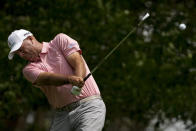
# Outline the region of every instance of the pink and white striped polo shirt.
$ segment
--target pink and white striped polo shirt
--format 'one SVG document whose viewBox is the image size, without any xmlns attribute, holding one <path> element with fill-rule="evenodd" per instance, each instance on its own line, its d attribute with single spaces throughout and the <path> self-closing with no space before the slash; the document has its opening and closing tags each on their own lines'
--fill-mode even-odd
<svg viewBox="0 0 196 131">
<path fill-rule="evenodd" d="M 23 73 L 26 79 L 33 83 L 37 78 L 41 72 L 46 72 L 57 73 L 62 74 L 66 76 L 70 75 L 74 75 L 74 71 L 73 70 L 69 64 L 66 59 L 67 56 L 77 51 L 81 53 L 81 51 L 77 42 L 68 36 L 62 33 L 60 33 L 52 40 L 48 43 L 47 42 L 43 42 L 43 46 L 42 50 L 40 54 L 41 61 L 36 62 L 32 62 L 25 66 L 23 70 Z M 79 96 L 75 96 L 71 94 L 71 90 L 72 86 L 71 84 L 67 84 L 60 86 L 47 86 L 39 87 L 44 93 L 46 96 L 49 102 L 54 108 L 58 108 L 66 105 L 79 100 L 86 97 L 94 95 L 100 95 L 100 92 L 96 83 L 92 75 L 86 81 L 84 87 L 83 87 L 80 95 Z M 90 72 L 88 67 L 85 61 L 84 61 L 86 65 L 86 75 Z"/>
</svg>

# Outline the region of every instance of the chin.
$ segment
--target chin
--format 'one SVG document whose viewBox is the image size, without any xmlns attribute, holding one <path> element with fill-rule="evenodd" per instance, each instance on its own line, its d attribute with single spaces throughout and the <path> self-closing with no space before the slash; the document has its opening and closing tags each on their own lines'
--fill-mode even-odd
<svg viewBox="0 0 196 131">
<path fill-rule="evenodd" d="M 25 59 L 31 62 L 35 61 L 35 59 L 33 58 L 27 58 Z"/>
<path fill-rule="evenodd" d="M 33 57 L 35 58 L 30 58 L 29 61 L 34 62 L 36 62 L 40 60 L 38 57 Z"/>
</svg>

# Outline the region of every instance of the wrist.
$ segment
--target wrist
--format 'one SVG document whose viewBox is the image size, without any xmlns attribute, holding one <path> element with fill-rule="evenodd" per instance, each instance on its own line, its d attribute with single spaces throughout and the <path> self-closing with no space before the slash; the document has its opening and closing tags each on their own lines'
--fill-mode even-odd
<svg viewBox="0 0 196 131">
<path fill-rule="evenodd" d="M 71 80 L 70 76 L 66 76 L 64 80 L 64 84 L 71 84 Z"/>
</svg>

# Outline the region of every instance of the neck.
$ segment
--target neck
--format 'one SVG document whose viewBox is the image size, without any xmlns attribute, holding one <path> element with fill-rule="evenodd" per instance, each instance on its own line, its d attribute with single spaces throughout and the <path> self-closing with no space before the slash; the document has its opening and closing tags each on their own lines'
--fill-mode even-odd
<svg viewBox="0 0 196 131">
<path fill-rule="evenodd" d="M 42 60 L 40 58 L 40 54 L 42 50 L 43 46 L 43 44 L 39 42 L 38 41 L 34 47 L 35 47 L 35 51 L 34 49 L 35 53 L 34 51 L 34 57 L 33 57 L 28 61 L 35 62 Z"/>
<path fill-rule="evenodd" d="M 38 41 L 36 45 L 37 51 L 37 53 L 40 54 L 42 50 L 43 46 L 43 44 L 39 42 Z"/>
</svg>

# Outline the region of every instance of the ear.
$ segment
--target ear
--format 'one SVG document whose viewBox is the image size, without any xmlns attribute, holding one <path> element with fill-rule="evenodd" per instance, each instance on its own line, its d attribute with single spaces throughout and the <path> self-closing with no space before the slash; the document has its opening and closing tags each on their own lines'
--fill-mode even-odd
<svg viewBox="0 0 196 131">
<path fill-rule="evenodd" d="M 32 40 L 32 36 L 28 36 L 26 39 L 28 40 Z M 24 40 L 26 40 L 24 39 Z"/>
<path fill-rule="evenodd" d="M 28 36 L 27 38 L 31 40 L 33 40 L 33 36 Z"/>
<path fill-rule="evenodd" d="M 34 37 L 32 36 L 28 36 L 27 39 L 28 39 L 33 42 L 31 43 L 34 44 Z"/>
</svg>

